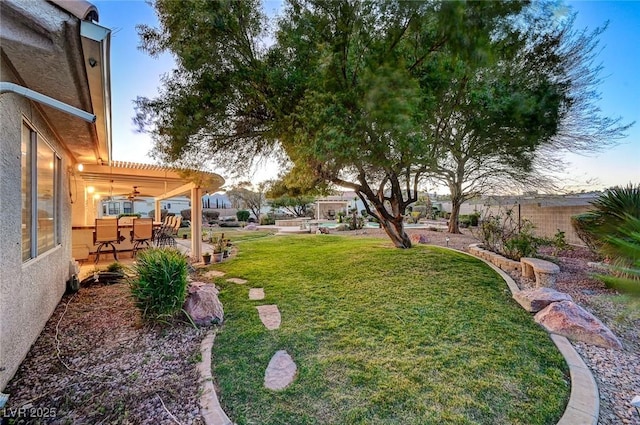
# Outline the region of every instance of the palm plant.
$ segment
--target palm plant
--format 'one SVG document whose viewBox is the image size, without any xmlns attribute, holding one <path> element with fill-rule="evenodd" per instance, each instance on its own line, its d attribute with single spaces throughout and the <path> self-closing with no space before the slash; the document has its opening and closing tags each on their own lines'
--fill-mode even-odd
<svg viewBox="0 0 640 425">
<path fill-rule="evenodd" d="M 625 214 L 623 224 L 615 230 L 623 237 L 609 235 L 604 238 L 605 242 L 603 245 L 610 256 L 615 259 L 612 269 L 615 275 L 603 275 L 597 276 L 610 286 L 629 292 L 640 294 L 640 218 Z"/>
<path fill-rule="evenodd" d="M 615 187 L 608 190 L 591 203 L 595 209 L 587 213 L 572 217 L 572 224 L 581 240 L 593 250 L 605 256 L 615 255 L 618 249 L 610 245 L 609 237 L 625 239 L 624 229 L 628 227 L 628 217 L 640 219 L 640 183 L 636 186 L 630 184 L 625 187 Z"/>
</svg>

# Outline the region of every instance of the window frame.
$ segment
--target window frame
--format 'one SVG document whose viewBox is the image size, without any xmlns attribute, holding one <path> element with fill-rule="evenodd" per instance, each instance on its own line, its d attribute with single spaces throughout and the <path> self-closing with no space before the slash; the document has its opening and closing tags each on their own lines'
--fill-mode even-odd
<svg viewBox="0 0 640 425">
<path fill-rule="evenodd" d="M 24 263 L 39 257 L 61 245 L 61 231 L 60 214 L 62 195 L 62 157 L 52 144 L 38 131 L 36 126 L 23 116 L 21 122 L 21 150 L 24 134 L 24 129 L 28 131 L 27 153 L 28 157 L 26 164 L 30 178 L 28 186 L 29 209 L 28 213 L 30 221 L 25 224 L 23 215 L 21 219 L 21 229 L 24 225 L 29 238 L 29 250 L 26 256 L 24 248 L 25 242 L 24 233 L 21 237 L 22 255 L 22 262 Z M 39 226 L 38 213 L 39 209 L 38 190 L 38 153 L 39 141 L 46 148 L 51 151 L 53 163 L 52 168 L 52 206 L 51 210 L 52 230 L 52 241 L 51 246 L 45 246 L 39 253 Z M 21 162 L 21 182 L 20 186 L 21 194 L 23 193 L 23 178 L 25 173 Z"/>
</svg>

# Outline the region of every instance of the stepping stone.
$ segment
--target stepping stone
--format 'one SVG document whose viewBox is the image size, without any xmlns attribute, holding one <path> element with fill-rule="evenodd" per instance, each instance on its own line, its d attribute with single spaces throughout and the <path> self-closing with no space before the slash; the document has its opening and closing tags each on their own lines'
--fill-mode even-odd
<svg viewBox="0 0 640 425">
<path fill-rule="evenodd" d="M 281 323 L 281 316 L 279 311 L 277 305 L 264 305 L 256 307 L 258 311 L 260 319 L 268 330 L 273 330 L 279 328 Z"/>
<path fill-rule="evenodd" d="M 204 276 L 211 279 L 224 276 L 225 274 L 225 272 L 213 270 L 206 272 Z"/>
<path fill-rule="evenodd" d="M 230 278 L 226 280 L 229 282 L 239 284 L 243 284 L 247 283 L 247 280 L 239 278 Z"/>
<path fill-rule="evenodd" d="M 249 293 L 249 299 L 252 300 L 261 300 L 265 298 L 264 288 L 250 288 Z"/>
<path fill-rule="evenodd" d="M 284 350 L 279 350 L 274 355 L 270 361 L 265 372 L 264 385 L 266 388 L 276 391 L 284 389 L 292 383 L 295 378 L 297 371 L 297 367 L 288 353 Z"/>
</svg>

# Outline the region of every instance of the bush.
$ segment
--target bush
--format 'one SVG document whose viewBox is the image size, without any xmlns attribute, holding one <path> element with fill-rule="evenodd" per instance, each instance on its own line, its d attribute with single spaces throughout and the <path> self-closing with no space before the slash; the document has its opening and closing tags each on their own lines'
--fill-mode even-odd
<svg viewBox="0 0 640 425">
<path fill-rule="evenodd" d="M 470 221 L 470 225 L 476 227 L 479 225 L 479 221 L 480 215 L 478 212 L 474 212 L 476 213 L 473 213 L 468 216 Z"/>
<path fill-rule="evenodd" d="M 182 309 L 187 293 L 187 271 L 188 263 L 186 258 L 178 250 L 171 248 L 150 248 L 137 253 L 137 260 L 131 268 L 136 276 L 130 280 L 131 291 L 136 305 L 141 312 L 143 319 L 150 321 L 163 321 L 171 318 Z"/>
<path fill-rule="evenodd" d="M 122 213 L 117 216 L 117 219 L 119 219 L 122 217 L 132 217 L 141 218 L 141 214 L 139 213 Z"/>
<path fill-rule="evenodd" d="M 237 220 L 241 222 L 247 222 L 250 216 L 250 212 L 247 210 L 238 210 L 236 213 Z"/>
<path fill-rule="evenodd" d="M 203 209 L 202 214 L 204 218 L 205 221 L 211 224 L 212 222 L 216 222 L 219 218 L 220 216 L 220 212 L 209 209 Z"/>
<path fill-rule="evenodd" d="M 180 215 L 182 216 L 183 221 L 191 221 L 191 208 L 183 210 L 180 211 Z"/>
<path fill-rule="evenodd" d="M 165 218 L 168 214 L 168 210 L 164 209 L 161 209 L 161 221 L 164 221 Z M 155 218 L 155 208 L 147 213 L 148 215 L 148 217 L 156 219 Z"/>
<path fill-rule="evenodd" d="M 270 214 L 266 214 L 268 215 L 261 214 L 259 220 L 259 224 L 262 225 L 274 225 L 275 223 L 275 218 Z"/>
<path fill-rule="evenodd" d="M 490 215 L 484 218 L 480 224 L 475 234 L 482 243 L 486 249 L 500 254 L 510 259 L 518 261 L 522 257 L 527 257 L 534 256 L 540 246 L 549 243 L 544 239 L 535 236 L 533 224 L 527 220 L 521 220 L 518 222 L 513 216 L 513 210 L 508 208 L 503 215 Z"/>
</svg>

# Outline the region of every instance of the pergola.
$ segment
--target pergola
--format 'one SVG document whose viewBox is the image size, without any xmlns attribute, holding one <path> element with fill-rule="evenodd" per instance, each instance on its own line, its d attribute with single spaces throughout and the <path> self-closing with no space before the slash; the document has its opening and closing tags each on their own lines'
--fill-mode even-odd
<svg viewBox="0 0 640 425">
<path fill-rule="evenodd" d="M 202 197 L 205 192 L 212 193 L 219 190 L 223 186 L 225 181 L 220 175 L 209 172 L 171 168 L 157 165 L 118 161 L 111 161 L 111 164 L 85 164 L 70 171 L 71 176 L 70 195 L 73 201 L 73 225 L 91 225 L 96 217 L 95 200 L 103 199 L 118 196 L 132 192 L 134 187 L 140 192 L 140 196 L 153 197 L 155 202 L 155 221 L 161 221 L 160 201 L 180 196 L 186 196 L 190 198 L 192 211 L 191 230 L 192 234 L 191 243 L 191 253 L 194 258 L 198 258 L 201 254 L 201 238 L 197 236 L 202 233 Z"/>
<path fill-rule="evenodd" d="M 349 200 L 316 200 L 316 219 L 320 220 L 328 217 L 328 212 L 332 210 L 336 212 L 340 210 L 344 210 L 347 211 L 349 204 Z"/>
</svg>

